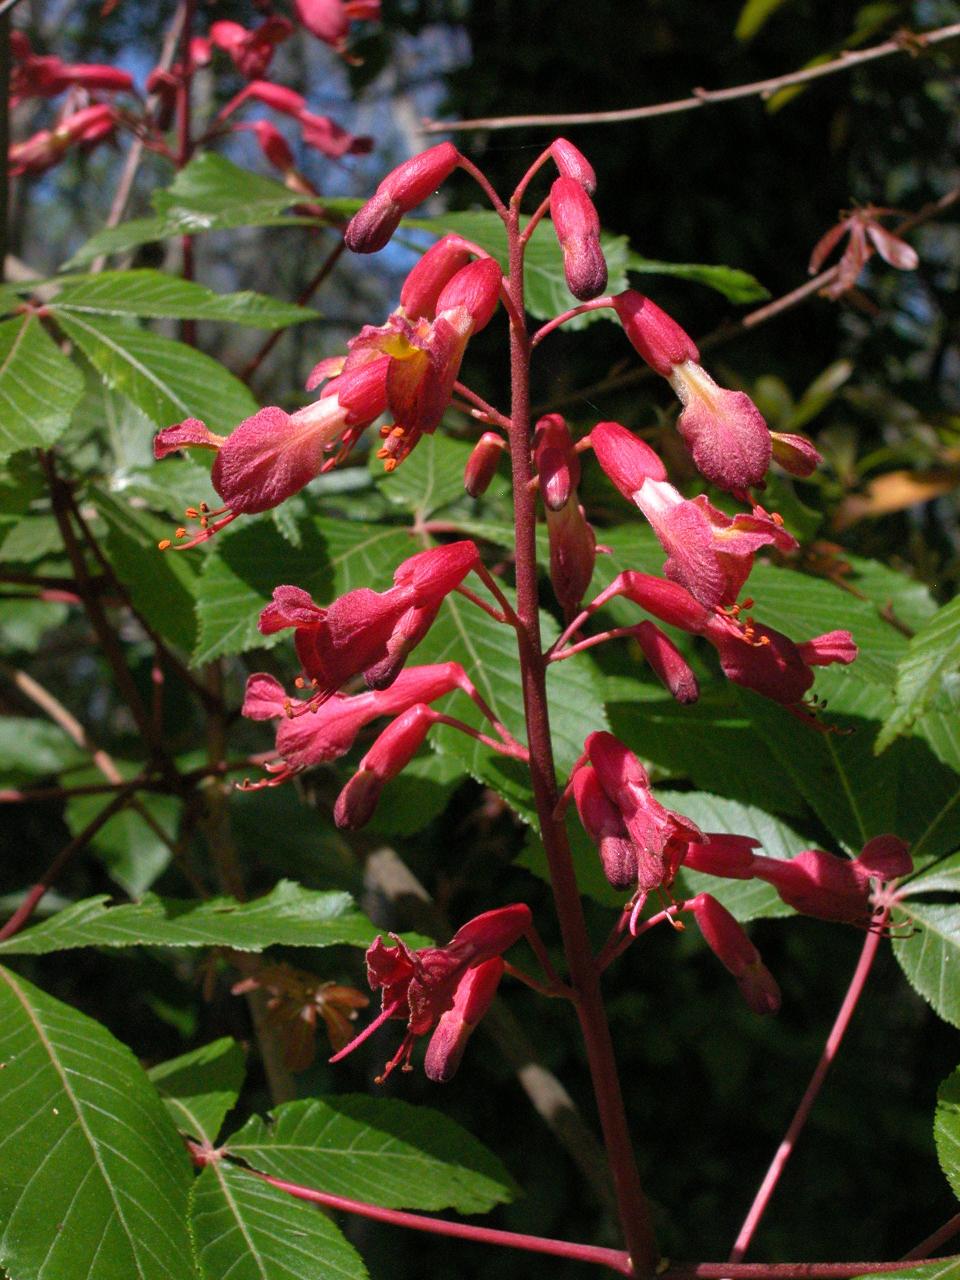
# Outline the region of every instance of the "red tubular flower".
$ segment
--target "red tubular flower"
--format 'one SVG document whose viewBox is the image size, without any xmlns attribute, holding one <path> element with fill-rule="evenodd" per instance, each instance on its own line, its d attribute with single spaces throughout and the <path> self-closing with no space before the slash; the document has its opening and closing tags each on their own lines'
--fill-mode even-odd
<svg viewBox="0 0 960 1280">
<path fill-rule="evenodd" d="M 554 181 L 550 195 L 550 212 L 563 256 L 565 278 L 571 293 L 582 302 L 601 295 L 607 283 L 607 267 L 600 242 L 600 222 L 595 208 L 583 185 L 576 178 L 561 176 Z"/>
<path fill-rule="evenodd" d="M 393 947 L 377 938 L 366 953 L 370 990 L 382 990 L 382 1012 L 359 1036 L 331 1059 L 333 1063 L 348 1054 L 388 1019 L 407 1020 L 407 1030 L 398 1050 L 376 1081 L 381 1084 L 397 1066 L 410 1070 L 409 1060 L 416 1038 L 428 1033 L 446 1013 L 454 1008 L 462 980 L 467 973 L 502 955 L 527 932 L 531 924 L 531 912 L 525 904 L 514 904 L 484 913 L 465 924 L 445 946 L 412 951 L 392 933 Z M 464 1020 L 474 1021 L 490 1002 L 483 1000 L 492 970 L 471 995 L 467 989 L 462 993 L 459 1008 Z M 449 1023 L 440 1037 L 433 1060 L 441 1071 L 446 1048 L 453 1057 Z"/>
<path fill-rule="evenodd" d="M 262 152 L 269 163 L 285 174 L 295 169 L 295 158 L 287 140 L 273 124 L 266 120 L 259 120 L 236 128 L 253 133 L 256 137 Z"/>
<path fill-rule="evenodd" d="M 602 469 L 624 496 L 632 501 L 646 479 L 663 481 L 667 478 L 665 468 L 659 456 L 654 450 L 619 423 L 611 421 L 596 423 L 590 434 L 590 441 Z"/>
<path fill-rule="evenodd" d="M 474 542 L 462 541 L 438 547 L 410 558 L 394 574 L 394 587 L 382 594 L 363 587 L 347 593 L 325 608 L 318 607 L 304 590 L 291 586 L 276 587 L 273 600 L 260 614 L 259 630 L 266 635 L 288 628 L 294 628 L 296 649 L 307 678 L 315 690 L 310 700 L 297 706 L 298 715 L 327 701 L 348 679 L 362 672 L 370 688 L 387 688 L 397 676 L 408 654 L 422 640 L 443 600 L 480 561 Z"/>
<path fill-rule="evenodd" d="M 709 894 L 700 894 L 686 904 L 694 913 L 696 921 L 705 940 L 721 962 L 734 977 L 741 992 L 751 1009 L 761 1015 L 777 1013 L 781 1002 L 780 991 L 776 981 L 764 965 L 758 952 L 741 926 L 727 910 Z"/>
<path fill-rule="evenodd" d="M 688 501 L 667 481 L 646 480 L 633 496 L 634 502 L 647 518 L 668 556 L 664 566 L 666 576 L 682 585 L 705 606 L 730 605 L 735 603 L 752 568 L 755 553 L 761 546 L 774 545 L 781 551 L 794 550 L 798 545 L 795 538 L 786 531 L 779 516 L 769 514 L 761 508 L 729 517 L 711 504 L 704 494 Z"/>
<path fill-rule="evenodd" d="M 250 790 L 279 785 L 307 768 L 337 759 L 350 750 L 360 730 L 375 719 L 404 712 L 417 703 L 429 703 L 457 689 L 473 690 L 459 663 L 450 662 L 409 668 L 401 671 L 390 687 L 349 696 L 336 694 L 308 715 L 299 715 L 283 687 L 275 678 L 265 673 L 255 673 L 248 677 L 242 715 L 253 720 L 278 719 L 274 759 L 265 765 L 270 777 L 259 782 L 242 784 L 241 789 Z"/>
<path fill-rule="evenodd" d="M 41 173 L 58 164 L 72 147 L 90 148 L 113 135 L 117 122 L 117 114 L 113 107 L 101 103 L 80 110 L 69 116 L 53 129 L 39 131 L 23 142 L 10 146 L 8 153 L 8 167 L 11 176 Z"/>
<path fill-rule="evenodd" d="M 382 249 L 390 240 L 403 215 L 424 201 L 450 174 L 460 161 L 460 154 L 452 143 L 444 142 L 416 156 L 397 167 L 381 181 L 375 193 L 352 218 L 346 229 L 344 238 L 348 248 L 356 253 L 371 253 Z"/>
<path fill-rule="evenodd" d="M 641 293 L 629 290 L 611 299 L 627 336 L 642 358 L 657 372 L 669 380 L 683 407 L 677 426 L 701 474 L 719 487 L 737 494 L 762 481 L 771 462 L 770 430 L 746 393 L 721 389 L 697 362 L 700 356 L 694 343 L 679 325 Z"/>
<path fill-rule="evenodd" d="M 574 494 L 560 510 L 546 509 L 550 549 L 550 576 L 555 595 L 569 620 L 575 615 L 591 581 L 596 559 L 596 536 Z"/>
<path fill-rule="evenodd" d="M 281 113 L 299 119 L 307 109 L 306 100 L 302 95 L 289 88 L 264 80 L 257 79 L 250 82 L 219 112 L 218 119 L 226 118 L 248 101 L 257 101 Z"/>
<path fill-rule="evenodd" d="M 299 117 L 303 140 L 306 145 L 329 157 L 337 159 L 347 154 L 368 154 L 373 148 L 373 138 L 368 135 L 353 135 L 328 116 L 319 116 L 303 110 Z"/>
<path fill-rule="evenodd" d="M 201 531 L 180 547 L 189 548 L 209 538 L 241 514 L 251 514 L 271 509 L 302 489 L 324 469 L 324 458 L 337 442 L 349 438 L 351 443 L 386 407 L 387 360 L 383 359 L 338 380 L 336 391 L 291 414 L 275 406 L 265 408 L 243 422 L 226 437 L 215 434 L 195 418 L 162 430 L 154 439 L 154 455 L 158 460 L 182 448 L 200 447 L 217 451 L 211 474 L 213 487 L 224 501 L 224 508 L 200 513 Z M 186 537 L 187 529 L 178 530 L 178 538 Z M 188 509 L 188 516 L 196 517 L 198 512 Z"/>
<path fill-rule="evenodd" d="M 239 72 L 247 79 L 259 79 L 266 73 L 276 48 L 293 33 L 293 25 L 285 17 L 273 15 L 254 29 L 248 29 L 233 21 L 221 20 L 213 23 L 210 28 L 210 39 L 213 44 L 227 52 Z"/>
<path fill-rule="evenodd" d="M 452 1079 L 460 1065 L 467 1042 L 492 1002 L 505 968 L 503 960 L 498 956 L 465 971 L 457 986 L 452 1007 L 442 1014 L 428 1044 L 424 1062 L 424 1074 L 435 1083 L 445 1083 Z"/>
<path fill-rule="evenodd" d="M 431 726 L 435 722 L 436 714 L 424 703 L 417 703 L 398 716 L 377 738 L 360 762 L 358 769 L 341 791 L 332 810 L 337 828 L 355 830 L 364 826 L 374 814 L 383 786 L 403 770 L 420 749 Z"/>
<path fill-rule="evenodd" d="M 440 295 L 456 274 L 470 263 L 473 256 L 470 250 L 464 247 L 462 239 L 455 235 L 446 235 L 428 249 L 406 278 L 400 294 L 400 308 L 407 319 L 413 321 L 423 318 L 431 321 L 435 316 Z"/>
<path fill-rule="evenodd" d="M 295 0 L 296 13 L 303 26 L 319 39 L 332 47 L 341 54 L 344 50 L 351 20 L 377 20 L 380 15 L 380 0 L 309 0 Z"/>
<path fill-rule="evenodd" d="M 467 493 L 474 498 L 478 498 L 486 491 L 493 479 L 501 458 L 506 451 L 506 445 L 503 439 L 494 432 L 485 432 L 472 450 L 465 467 L 464 478 L 464 486 Z"/>
<path fill-rule="evenodd" d="M 556 138 L 550 146 L 550 154 L 561 176 L 577 181 L 588 195 L 593 195 L 596 188 L 596 174 L 589 162 L 576 146 L 564 138 Z"/>
<path fill-rule="evenodd" d="M 755 877 L 755 865 L 758 860 L 752 851 L 760 846 L 760 842 L 750 837 L 729 834 L 707 833 L 704 842 L 690 845 L 683 860 L 683 867 L 699 872 L 725 878 L 738 879 L 750 879 Z"/>
<path fill-rule="evenodd" d="M 636 920 L 650 890 L 671 884 L 688 845 L 703 840 L 703 835 L 695 825 L 683 816 L 665 808 L 652 795 L 648 775 L 637 757 L 610 733 L 596 732 L 587 737 L 584 748 L 602 789 L 611 805 L 619 813 L 633 849 L 632 864 L 628 861 L 618 871 L 621 883 L 630 869 L 638 889 L 630 928 L 635 928 Z M 626 855 L 621 847 L 618 855 Z"/>
<path fill-rule="evenodd" d="M 55 56 L 37 55 L 33 53 L 28 39 L 23 32 L 13 32 L 10 37 L 14 64 L 11 70 L 10 104 L 13 108 L 25 99 L 33 97 L 53 98 L 73 86 L 89 91 L 134 92 L 134 84 L 130 74 L 118 68 L 103 64 L 67 64 Z"/>
<path fill-rule="evenodd" d="M 699 698 L 699 687 L 695 676 L 689 665 L 669 638 L 652 622 L 644 621 L 634 628 L 633 633 L 652 669 L 676 701 L 684 705 L 692 704 Z"/>
<path fill-rule="evenodd" d="M 882 882 L 908 874 L 913 866 L 906 843 L 892 834 L 874 838 L 865 844 L 859 856 L 852 860 L 819 850 L 807 850 L 788 860 L 759 857 L 754 860 L 753 875 L 771 884 L 785 903 L 801 913 L 822 919 L 854 924 L 868 929 L 881 906 L 873 897 L 871 881 Z"/>
</svg>

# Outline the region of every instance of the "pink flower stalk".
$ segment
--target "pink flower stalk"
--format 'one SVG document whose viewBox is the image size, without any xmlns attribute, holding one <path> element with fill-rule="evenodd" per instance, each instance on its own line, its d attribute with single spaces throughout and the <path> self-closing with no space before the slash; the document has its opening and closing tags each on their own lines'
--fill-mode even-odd
<svg viewBox="0 0 960 1280">
<path fill-rule="evenodd" d="M 507 449 L 504 439 L 493 432 L 484 432 L 475 446 L 466 463 L 464 475 L 464 488 L 471 497 L 478 498 L 486 491 L 493 479 L 500 461 Z"/>
<path fill-rule="evenodd" d="M 876 837 L 866 843 L 856 859 L 851 860 L 820 850 L 807 850 L 788 860 L 759 857 L 754 860 L 753 874 L 773 886 L 783 901 L 802 914 L 870 928 L 876 914 L 883 909 L 884 904 L 873 890 L 873 882 L 881 883 L 907 874 L 914 868 L 906 843 L 897 837 L 889 834 Z"/>
<path fill-rule="evenodd" d="M 84 89 L 90 92 L 136 92 L 130 74 L 118 68 L 103 64 L 67 64 L 55 56 L 37 55 L 33 53 L 28 39 L 23 32 L 13 32 L 11 36 L 11 48 L 14 64 L 11 70 L 10 105 L 14 107 L 24 100 L 33 97 L 52 98 L 72 87 Z"/>
<path fill-rule="evenodd" d="M 632 501 L 646 479 L 664 481 L 667 477 L 665 468 L 658 454 L 648 445 L 619 423 L 611 421 L 605 421 L 596 424 L 590 434 L 590 442 L 602 469 L 623 495 Z"/>
<path fill-rule="evenodd" d="M 376 1081 L 381 1084 L 398 1066 L 410 1071 L 410 1058 L 416 1039 L 428 1033 L 448 1011 L 454 1009 L 462 979 L 469 972 L 500 956 L 531 929 L 531 912 L 525 904 L 514 904 L 484 913 L 465 924 L 446 945 L 412 951 L 394 934 L 392 947 L 377 938 L 366 953 L 368 981 L 371 990 L 382 990 L 382 1013 L 345 1048 L 331 1058 L 334 1063 L 353 1050 L 384 1022 L 393 1019 L 406 1020 L 407 1028 L 401 1044 Z M 486 996 L 491 970 L 486 981 L 481 980 L 472 996 L 466 989 L 461 995 L 460 1012 L 464 1019 L 473 1022 L 490 1003 Z M 446 1056 L 456 1052 L 451 1040 L 451 1027 L 447 1023 L 430 1058 L 442 1072 Z"/>
<path fill-rule="evenodd" d="M 96 104 L 73 113 L 52 129 L 39 131 L 21 143 L 13 144 L 8 150 L 8 170 L 11 176 L 42 173 L 60 162 L 72 147 L 92 148 L 113 135 L 118 119 L 115 109 L 107 104 Z"/>
<path fill-rule="evenodd" d="M 772 456 L 774 461 L 786 471 L 800 478 L 806 478 L 813 474 L 822 462 L 822 456 L 808 438 L 797 434 L 771 432 Z"/>
<path fill-rule="evenodd" d="M 310 0 L 295 0 L 296 13 L 302 25 L 316 37 L 342 54 L 345 50 L 351 20 L 377 21 L 380 15 L 380 0 Z"/>
<path fill-rule="evenodd" d="M 338 379 L 335 391 L 290 414 L 275 406 L 266 407 L 237 426 L 226 438 L 210 431 L 200 420 L 190 419 L 161 431 L 154 439 L 154 455 L 158 460 L 182 448 L 198 447 L 217 451 L 211 474 L 213 487 L 224 501 L 224 506 L 214 511 L 188 509 L 188 517 L 200 519 L 201 531 L 179 546 L 182 550 L 207 540 L 241 514 L 251 514 L 271 509 L 302 489 L 323 470 L 325 455 L 341 440 L 353 441 L 386 407 L 387 362 L 384 357 Z M 178 540 L 187 536 L 186 528 L 177 531 Z"/>
<path fill-rule="evenodd" d="M 699 355 L 694 343 L 679 325 L 641 293 L 629 290 L 611 299 L 628 339 L 651 368 L 669 380 L 683 407 L 677 426 L 701 474 L 719 487 L 738 494 L 762 482 L 771 460 L 771 445 L 768 427 L 748 395 L 720 388 L 698 363 Z"/>
<path fill-rule="evenodd" d="M 248 677 L 242 715 L 253 720 L 278 720 L 274 759 L 264 765 L 270 777 L 259 782 L 242 784 L 242 789 L 251 790 L 280 785 L 307 768 L 338 759 L 349 751 L 361 729 L 378 718 L 401 714 L 417 703 L 430 703 L 458 689 L 473 695 L 473 687 L 459 663 L 450 662 L 409 668 L 401 671 L 389 688 L 352 695 L 336 694 L 308 715 L 299 715 L 282 685 L 272 675 L 257 672 Z"/>
<path fill-rule="evenodd" d="M 800 705 L 815 678 L 811 668 L 837 662 L 847 665 L 857 657 L 857 648 L 849 632 L 836 630 L 798 645 L 774 629 L 756 623 L 749 616 L 742 620 L 737 605 L 721 611 L 707 608 L 681 585 L 634 571 L 626 571 L 618 576 L 589 606 L 592 613 L 613 597 L 625 596 L 658 619 L 692 634 L 703 635 L 717 650 L 722 669 L 728 679 L 788 707 L 796 713 L 803 715 Z"/>
<path fill-rule="evenodd" d="M 469 265 L 473 257 L 472 251 L 465 247 L 461 237 L 447 234 L 428 249 L 407 276 L 400 294 L 400 308 L 404 316 L 411 321 L 422 319 L 433 320 L 436 315 L 438 300 L 442 292 L 460 270 Z"/>
<path fill-rule="evenodd" d="M 490 1007 L 505 969 L 504 961 L 498 956 L 465 971 L 457 986 L 452 1007 L 442 1014 L 428 1044 L 424 1062 L 424 1074 L 435 1083 L 446 1083 L 453 1078 L 460 1064 L 468 1041 L 479 1022 Z"/>
<path fill-rule="evenodd" d="M 390 172 L 379 184 L 374 194 L 352 218 L 345 231 L 345 242 L 350 250 L 357 253 L 373 253 L 383 248 L 391 238 L 403 216 L 425 200 L 443 183 L 460 161 L 460 154 L 452 143 L 444 142 L 408 160 Z"/>
<path fill-rule="evenodd" d="M 589 803 L 584 824 L 592 838 L 594 829 L 606 840 L 607 858 L 604 862 L 605 873 L 616 888 L 635 881 L 637 888 L 630 930 L 635 930 L 637 918 L 650 891 L 672 883 L 688 844 L 703 840 L 702 832 L 685 817 L 665 808 L 652 795 L 648 775 L 637 757 L 610 733 L 596 732 L 588 736 L 583 747 L 611 809 L 603 810 L 594 787 L 588 782 L 581 783 Z M 625 846 L 612 824 L 614 811 L 620 816 L 629 844 Z"/>
<path fill-rule="evenodd" d="M 633 634 L 655 674 L 677 702 L 685 706 L 696 702 L 699 696 L 699 687 L 694 673 L 673 642 L 653 622 L 645 621 L 633 629 Z"/>
<path fill-rule="evenodd" d="M 377 455 L 389 472 L 408 456 L 423 434 L 433 434 L 449 404 L 468 340 L 488 323 L 498 303 L 502 276 L 500 266 L 492 258 L 480 258 L 455 273 L 437 297 L 435 318 L 411 321 L 398 309 L 382 327 L 366 326 L 349 344 L 349 354 L 342 366 L 342 377 L 353 374 L 371 361 L 387 358 L 386 388 L 387 405 L 396 422 L 380 430 L 384 442 Z M 313 385 L 335 366 L 322 361 L 310 378 Z"/>
<path fill-rule="evenodd" d="M 212 44 L 224 50 L 230 57 L 240 74 L 249 80 L 262 79 L 270 64 L 276 48 L 291 35 L 294 29 L 289 20 L 281 16 L 275 15 L 269 17 L 256 28 L 248 29 L 236 22 L 225 20 L 215 21 L 210 28 L 210 39 Z"/>
<path fill-rule="evenodd" d="M 577 178 L 561 176 L 553 182 L 550 197 L 550 212 L 563 256 L 565 278 L 571 293 L 582 302 L 600 296 L 607 284 L 607 267 L 600 242 L 600 225 L 597 212 L 583 185 Z"/>
<path fill-rule="evenodd" d="M 773 545 L 782 551 L 795 550 L 798 545 L 796 539 L 786 531 L 778 514 L 769 515 L 762 507 L 730 517 L 712 505 L 704 494 L 688 501 L 667 481 L 646 480 L 633 496 L 634 503 L 648 519 L 668 557 L 664 566 L 665 576 L 681 584 L 706 607 L 735 604 L 752 568 L 756 551 L 764 545 Z"/>
<path fill-rule="evenodd" d="M 741 992 L 750 1008 L 756 1013 L 763 1015 L 776 1013 L 780 1007 L 781 997 L 778 985 L 763 963 L 757 950 L 741 926 L 727 910 L 709 894 L 701 894 L 685 904 L 692 910 L 703 937 L 716 956 L 734 977 Z"/>
<path fill-rule="evenodd" d="M 430 728 L 436 719 L 436 713 L 423 703 L 417 703 L 406 710 L 384 729 L 361 760 L 357 771 L 340 792 L 333 809 L 334 822 L 338 828 L 356 830 L 367 824 L 373 815 L 385 784 L 400 774 L 420 749 Z"/>
<path fill-rule="evenodd" d="M 297 706 L 298 715 L 324 703 L 352 677 L 363 672 L 368 688 L 386 689 L 396 678 L 408 655 L 425 636 L 445 596 L 480 562 L 474 542 L 460 541 L 417 554 L 400 565 L 394 575 L 394 586 L 382 594 L 363 587 L 347 593 L 325 608 L 318 607 L 306 592 L 290 585 L 275 588 L 272 602 L 260 614 L 259 629 L 265 635 L 293 627 L 297 654 L 314 692 L 310 700 Z"/>
<path fill-rule="evenodd" d="M 299 119 L 307 110 L 306 98 L 292 89 L 264 80 L 257 79 L 250 82 L 221 109 L 217 119 L 224 119 L 249 101 L 259 102 L 283 114 Z"/>
<path fill-rule="evenodd" d="M 552 158 L 561 176 L 577 181 L 588 195 L 593 195 L 597 185 L 595 171 L 585 156 L 574 144 L 563 138 L 557 138 L 551 144 L 549 150 Z"/>
</svg>

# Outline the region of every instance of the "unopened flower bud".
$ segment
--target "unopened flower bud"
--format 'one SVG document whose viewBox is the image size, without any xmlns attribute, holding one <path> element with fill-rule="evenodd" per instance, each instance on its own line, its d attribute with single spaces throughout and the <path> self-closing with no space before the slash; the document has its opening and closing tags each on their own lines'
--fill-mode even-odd
<svg viewBox="0 0 960 1280">
<path fill-rule="evenodd" d="M 596 535 L 585 517 L 583 509 L 574 496 L 557 512 L 548 507 L 546 511 L 550 546 L 550 576 L 555 595 L 567 615 L 571 617 L 575 614 L 592 578 L 596 556 Z"/>
<path fill-rule="evenodd" d="M 600 243 L 600 223 L 595 207 L 580 182 L 571 177 L 558 177 L 552 185 L 550 199 L 551 215 L 563 255 L 565 278 L 571 293 L 583 302 L 602 294 L 607 282 L 607 267 Z"/>
<path fill-rule="evenodd" d="M 436 715 L 427 705 L 420 703 L 411 707 L 392 722 L 378 737 L 361 761 L 358 771 L 342 790 L 334 806 L 334 821 L 339 828 L 356 829 L 366 824 L 373 815 L 384 784 L 402 771 L 420 748 Z"/>
<path fill-rule="evenodd" d="M 285 173 L 295 168 L 295 160 L 288 142 L 276 127 L 266 120 L 259 120 L 244 127 L 254 134 L 267 161 L 281 172 Z"/>
<path fill-rule="evenodd" d="M 803 435 L 771 432 L 772 457 L 784 470 L 803 479 L 812 475 L 822 461 L 822 457 L 811 442 Z"/>
<path fill-rule="evenodd" d="M 562 416 L 558 414 L 549 414 L 540 418 L 536 425 L 534 440 L 534 459 L 540 485 L 541 496 L 548 510 L 559 511 L 567 504 L 580 481 L 580 463 L 572 437 Z"/>
<path fill-rule="evenodd" d="M 634 290 L 628 290 L 612 298 L 613 304 L 628 339 L 647 364 L 662 376 L 669 377 L 675 366 L 685 361 L 698 359 L 698 350 L 689 335 L 670 316 L 644 295 Z"/>
<path fill-rule="evenodd" d="M 440 292 L 436 303 L 437 315 L 461 306 L 471 317 L 471 332 L 475 334 L 484 328 L 494 313 L 498 304 L 503 276 L 499 263 L 495 259 L 487 257 L 475 260 L 456 272 Z"/>
<path fill-rule="evenodd" d="M 602 469 L 624 496 L 631 500 L 647 478 L 661 481 L 666 479 L 666 471 L 660 458 L 652 448 L 620 424 L 612 421 L 598 423 L 590 433 L 590 441 Z"/>
<path fill-rule="evenodd" d="M 741 926 L 726 908 L 708 894 L 700 894 L 688 904 L 693 908 L 697 923 L 706 942 L 736 980 L 742 994 L 752 1010 L 760 1015 L 777 1013 L 781 1000 L 778 984 L 763 964 L 758 952 Z"/>
<path fill-rule="evenodd" d="M 348 249 L 358 253 L 371 253 L 382 249 L 391 238 L 403 215 L 421 203 L 449 176 L 460 160 L 460 154 L 451 142 L 444 142 L 401 164 L 383 179 L 374 194 L 351 219 L 344 236 Z"/>
<path fill-rule="evenodd" d="M 487 490 L 496 472 L 497 467 L 506 447 L 502 438 L 493 432 L 485 432 L 472 451 L 466 464 L 464 475 L 464 488 L 471 498 L 478 498 Z"/>
<path fill-rule="evenodd" d="M 427 1078 L 436 1083 L 446 1083 L 455 1075 L 470 1037 L 492 1002 L 505 968 L 504 962 L 498 955 L 491 959 L 466 971 L 457 986 L 452 1008 L 443 1013 L 430 1039 L 424 1061 L 424 1070 Z"/>
<path fill-rule="evenodd" d="M 670 639 L 652 622 L 644 621 L 635 628 L 633 633 L 652 669 L 677 702 L 686 706 L 698 700 L 699 688 L 693 671 Z"/>
<path fill-rule="evenodd" d="M 424 253 L 420 260 L 407 276 L 400 294 L 400 306 L 411 321 L 422 317 L 433 319 L 437 309 L 437 301 L 444 288 L 459 271 L 470 263 L 472 255 L 458 236 L 448 235 L 439 240 Z"/>
<path fill-rule="evenodd" d="M 573 795 L 581 822 L 588 835 L 598 848 L 605 877 L 614 889 L 623 890 L 633 887 L 637 879 L 637 852 L 629 836 L 621 813 L 608 797 L 600 784 L 596 770 L 584 765 L 575 772 L 573 780 Z"/>
<path fill-rule="evenodd" d="M 595 171 L 581 151 L 565 138 L 556 138 L 550 147 L 550 153 L 561 176 L 575 180 L 590 196 L 596 190 L 596 178 Z"/>
</svg>

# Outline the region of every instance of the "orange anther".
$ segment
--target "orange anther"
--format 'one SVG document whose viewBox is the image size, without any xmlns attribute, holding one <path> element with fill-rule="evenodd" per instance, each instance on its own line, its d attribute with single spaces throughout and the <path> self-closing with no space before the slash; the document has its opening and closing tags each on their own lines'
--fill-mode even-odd
<svg viewBox="0 0 960 1280">
<path fill-rule="evenodd" d="M 185 511 L 186 518 L 195 519 L 199 518 L 199 512 L 197 508 L 193 507 L 187 507 Z"/>
<path fill-rule="evenodd" d="M 379 435 L 381 439 L 386 439 L 391 433 L 392 428 L 388 423 L 379 427 Z"/>
<path fill-rule="evenodd" d="M 301 676 L 295 677 L 294 683 L 296 688 L 301 689 L 306 688 L 306 680 Z"/>
<path fill-rule="evenodd" d="M 384 462 L 384 468 L 385 472 L 390 473 L 395 470 L 398 464 L 398 459 L 394 458 L 387 458 Z"/>
<path fill-rule="evenodd" d="M 206 513 L 210 511 L 209 505 L 205 502 L 200 502 L 200 510 L 202 513 Z"/>
<path fill-rule="evenodd" d="M 184 527 L 179 527 L 175 532 L 175 536 L 177 539 L 181 539 L 187 536 L 187 531 Z"/>
<path fill-rule="evenodd" d="M 406 432 L 403 426 L 395 425 L 389 434 L 394 438 L 402 438 Z"/>
<path fill-rule="evenodd" d="M 385 459 L 389 457 L 389 452 L 386 448 L 382 448 L 378 449 L 376 456 L 379 459 Z"/>
<path fill-rule="evenodd" d="M 164 539 L 159 541 L 157 545 L 159 550 L 164 551 L 170 548 L 172 544 L 171 539 Z"/>
</svg>

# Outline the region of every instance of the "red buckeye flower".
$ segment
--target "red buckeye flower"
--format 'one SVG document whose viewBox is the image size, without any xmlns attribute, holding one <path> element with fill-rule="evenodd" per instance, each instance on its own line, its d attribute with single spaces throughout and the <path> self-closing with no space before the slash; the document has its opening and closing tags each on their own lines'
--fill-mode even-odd
<svg viewBox="0 0 960 1280">
<path fill-rule="evenodd" d="M 444 142 L 414 157 L 392 170 L 379 184 L 374 194 L 353 217 L 347 227 L 344 236 L 348 248 L 355 253 L 371 253 L 380 250 L 388 243 L 403 216 L 425 200 L 443 183 L 460 161 L 460 154 L 452 143 Z"/>
<path fill-rule="evenodd" d="M 756 948 L 732 914 L 709 894 L 704 893 L 688 901 L 685 905 L 692 910 L 703 937 L 715 954 L 734 977 L 741 992 L 750 1008 L 758 1014 L 772 1014 L 778 1011 L 781 1001 L 778 984 L 764 965 Z"/>
</svg>

